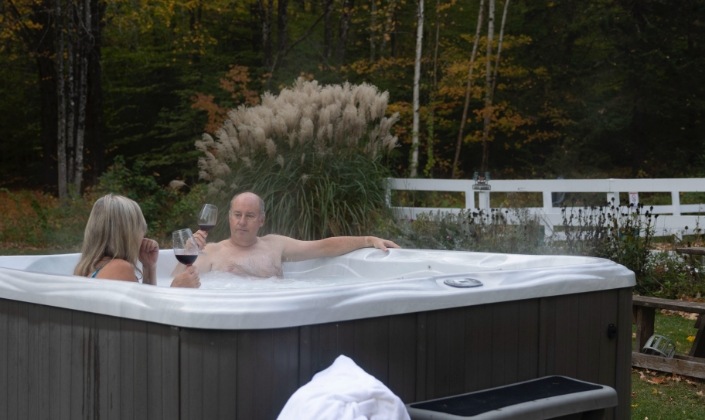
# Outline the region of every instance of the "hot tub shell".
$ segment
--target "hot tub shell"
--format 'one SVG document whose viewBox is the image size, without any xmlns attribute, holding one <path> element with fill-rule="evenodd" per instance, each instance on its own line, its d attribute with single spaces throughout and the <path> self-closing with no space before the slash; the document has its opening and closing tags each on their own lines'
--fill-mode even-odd
<svg viewBox="0 0 705 420">
<path fill-rule="evenodd" d="M 618 420 L 629 416 L 630 384 L 632 271 L 606 260 L 586 257 L 532 256 L 420 250 L 393 250 L 388 254 L 368 248 L 335 258 L 285 264 L 285 276 L 296 283 L 276 290 L 188 290 L 82 278 L 69 275 L 78 255 L 0 257 L 0 334 L 6 338 L 0 347 L 0 401 L 0 417 L 20 419 L 53 418 L 58 419 L 93 418 L 198 419 L 205 418 L 274 419 L 292 393 L 343 353 L 384 383 L 406 403 L 479 390 L 548 375 L 562 375 L 614 387 L 620 404 L 606 415 Z M 166 284 L 175 262 L 170 250 L 162 250 L 158 272 L 161 285 Z M 446 286 L 443 279 L 456 276 L 477 278 L 483 286 L 463 289 Z M 295 282 L 318 278 L 317 287 L 302 287 Z M 351 279 L 340 283 L 340 275 Z"/>
</svg>

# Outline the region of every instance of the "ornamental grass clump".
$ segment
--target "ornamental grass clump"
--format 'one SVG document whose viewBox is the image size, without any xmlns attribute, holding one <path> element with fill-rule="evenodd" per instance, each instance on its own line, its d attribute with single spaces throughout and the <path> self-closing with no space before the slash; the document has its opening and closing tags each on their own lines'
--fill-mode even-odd
<svg viewBox="0 0 705 420">
<path fill-rule="evenodd" d="M 260 105 L 252 107 L 242 106 L 229 112 L 227 120 L 214 135 L 206 134 L 195 145 L 205 155 L 199 159 L 200 176 L 209 184 L 209 193 L 227 209 L 228 200 L 237 192 L 252 191 L 264 198 L 268 219 L 262 231 L 283 234 L 302 239 L 314 239 L 334 235 L 361 234 L 372 216 L 389 216 L 385 203 L 385 179 L 390 174 L 383 161 L 397 145 L 397 138 L 391 134 L 392 125 L 399 119 L 397 115 L 385 116 L 389 95 L 368 84 L 320 85 L 316 82 L 299 79 L 289 88 L 283 89 L 279 95 L 264 94 Z"/>
</svg>

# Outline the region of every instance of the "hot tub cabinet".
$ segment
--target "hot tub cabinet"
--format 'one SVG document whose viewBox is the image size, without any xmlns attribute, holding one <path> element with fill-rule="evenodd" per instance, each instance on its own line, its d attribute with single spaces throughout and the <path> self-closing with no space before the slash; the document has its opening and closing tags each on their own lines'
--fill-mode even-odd
<svg viewBox="0 0 705 420">
<path fill-rule="evenodd" d="M 362 279 L 370 263 L 379 276 L 370 282 L 270 291 L 177 290 L 43 273 L 51 266 L 63 272 L 75 262 L 75 255 L 0 259 L 0 300 L 0 417 L 11 419 L 274 419 L 294 391 L 343 353 L 385 384 L 405 402 L 421 401 L 551 375 L 563 375 L 612 387 L 618 392 L 618 406 L 606 413 L 609 419 L 629 419 L 631 350 L 631 301 L 634 273 L 606 260 L 571 257 L 534 257 L 452 252 L 445 256 L 434 251 L 395 250 L 388 255 L 366 249 L 336 259 L 289 264 L 287 270 L 294 278 L 315 274 L 324 278 L 336 271 L 353 269 Z M 462 289 L 446 286 L 444 280 L 456 273 L 482 280 L 481 287 Z M 161 255 L 160 260 L 168 261 L 174 257 Z"/>
</svg>

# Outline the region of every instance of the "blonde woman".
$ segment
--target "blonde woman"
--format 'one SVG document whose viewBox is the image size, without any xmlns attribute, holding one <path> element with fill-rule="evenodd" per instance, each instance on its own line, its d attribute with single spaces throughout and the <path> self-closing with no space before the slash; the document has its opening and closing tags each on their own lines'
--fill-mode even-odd
<svg viewBox="0 0 705 420">
<path fill-rule="evenodd" d="M 146 222 L 139 206 L 135 201 L 120 195 L 108 194 L 98 199 L 94 204 L 85 229 L 80 259 L 73 274 L 98 279 L 106 279 L 139 282 L 141 278 L 143 284 L 156 284 L 156 267 L 159 248 L 156 241 L 144 237 L 147 227 Z M 187 267 L 184 271 L 175 276 L 171 284 L 172 287 L 200 287 L 200 282 L 197 270 L 193 267 Z M 141 271 L 137 266 L 137 260 L 143 265 Z"/>
</svg>

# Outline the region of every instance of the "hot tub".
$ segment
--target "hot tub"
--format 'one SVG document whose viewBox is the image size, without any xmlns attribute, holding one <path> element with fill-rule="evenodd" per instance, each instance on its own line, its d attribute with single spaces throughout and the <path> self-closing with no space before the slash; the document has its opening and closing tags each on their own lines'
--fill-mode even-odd
<svg viewBox="0 0 705 420">
<path fill-rule="evenodd" d="M 238 279 L 217 273 L 203 275 L 201 290 L 143 286 L 139 284 L 88 279 L 70 275 L 79 255 L 0 257 L 0 334 L 8 338 L 0 345 L 0 389 L 8 397 L 0 399 L 0 417 L 23 419 L 47 418 L 246 419 L 274 419 L 292 393 L 342 353 L 383 382 L 405 402 L 420 401 L 550 375 L 564 375 L 616 388 L 620 402 L 609 418 L 629 418 L 631 334 L 631 293 L 635 275 L 624 267 L 604 259 L 564 256 L 537 256 L 399 249 L 387 253 L 367 248 L 340 257 L 284 264 L 284 279 Z M 170 249 L 159 251 L 158 284 L 167 287 L 176 261 Z"/>
</svg>

